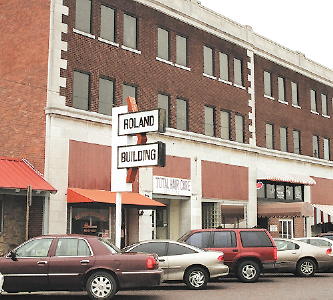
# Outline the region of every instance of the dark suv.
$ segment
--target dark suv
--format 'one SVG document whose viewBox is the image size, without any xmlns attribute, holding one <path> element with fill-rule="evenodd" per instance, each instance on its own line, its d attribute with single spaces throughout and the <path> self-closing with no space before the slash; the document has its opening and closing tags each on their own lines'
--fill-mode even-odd
<svg viewBox="0 0 333 300">
<path fill-rule="evenodd" d="M 271 270 L 274 266 L 275 262 L 277 259 L 277 249 L 271 236 L 267 230 L 263 229 L 201 229 L 188 232 L 178 240 L 200 248 L 208 250 L 224 251 L 224 263 L 229 266 L 231 272 L 235 274 L 242 282 L 256 282 L 264 269 Z"/>
</svg>

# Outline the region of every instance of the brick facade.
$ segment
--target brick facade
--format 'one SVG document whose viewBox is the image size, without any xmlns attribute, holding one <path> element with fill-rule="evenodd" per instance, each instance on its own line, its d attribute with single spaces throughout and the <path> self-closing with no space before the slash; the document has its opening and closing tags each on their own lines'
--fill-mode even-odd
<svg viewBox="0 0 333 300">
<path fill-rule="evenodd" d="M 268 229 L 269 231 L 271 225 L 276 226 L 277 226 L 278 230 L 279 231 L 270 231 L 270 233 L 274 239 L 282 236 L 280 235 L 282 231 L 281 224 L 280 220 L 288 219 L 289 220 L 293 220 L 293 228 L 294 236 L 295 238 L 299 237 L 303 237 L 307 234 L 304 230 L 304 217 L 297 216 L 289 217 L 281 217 L 278 216 L 274 217 L 270 217 L 268 221 Z"/>
</svg>

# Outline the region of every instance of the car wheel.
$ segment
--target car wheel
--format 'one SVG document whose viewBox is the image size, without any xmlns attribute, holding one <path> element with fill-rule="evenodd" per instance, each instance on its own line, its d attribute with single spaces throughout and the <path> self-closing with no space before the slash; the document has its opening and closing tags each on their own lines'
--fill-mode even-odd
<svg viewBox="0 0 333 300">
<path fill-rule="evenodd" d="M 307 277 L 312 276 L 315 274 L 316 270 L 316 264 L 313 260 L 309 258 L 304 258 L 306 259 L 302 259 L 297 263 L 296 270 L 296 274 L 303 277 Z"/>
<path fill-rule="evenodd" d="M 193 289 L 205 289 L 207 285 L 208 279 L 209 281 L 209 276 L 206 270 L 201 267 L 193 267 L 186 271 L 186 272 L 184 276 L 184 281 L 188 288 Z"/>
<path fill-rule="evenodd" d="M 86 284 L 86 288 L 88 295 L 91 299 L 110 299 L 114 296 L 118 289 L 116 280 L 115 279 L 112 275 L 106 272 L 100 271 L 93 273 L 88 279 Z"/>
<path fill-rule="evenodd" d="M 260 275 L 260 270 L 259 266 L 256 262 L 252 261 L 248 260 L 250 261 L 243 261 L 238 265 L 237 272 L 238 277 L 240 281 L 247 283 L 257 282 Z"/>
</svg>

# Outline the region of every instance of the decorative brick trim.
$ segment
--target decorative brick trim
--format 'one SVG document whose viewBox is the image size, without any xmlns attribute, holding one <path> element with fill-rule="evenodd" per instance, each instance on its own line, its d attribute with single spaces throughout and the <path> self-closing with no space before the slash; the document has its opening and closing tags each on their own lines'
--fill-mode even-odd
<svg viewBox="0 0 333 300">
<path fill-rule="evenodd" d="M 255 108 L 255 98 L 254 67 L 254 52 L 250 50 L 247 50 L 247 55 L 249 59 L 248 64 L 247 62 L 248 74 L 248 78 L 249 86 L 248 84 L 249 103 L 249 107 L 250 109 L 248 117 L 249 119 L 249 144 L 252 146 L 256 146 L 256 137 Z"/>
</svg>

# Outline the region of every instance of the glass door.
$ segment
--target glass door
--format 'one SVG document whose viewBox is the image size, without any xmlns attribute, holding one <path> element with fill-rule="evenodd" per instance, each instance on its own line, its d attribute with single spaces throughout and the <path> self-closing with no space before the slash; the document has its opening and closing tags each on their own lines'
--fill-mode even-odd
<svg viewBox="0 0 333 300">
<path fill-rule="evenodd" d="M 294 237 L 293 228 L 293 220 L 286 219 L 284 220 L 280 220 L 280 237 L 283 238 L 292 238 Z"/>
</svg>

